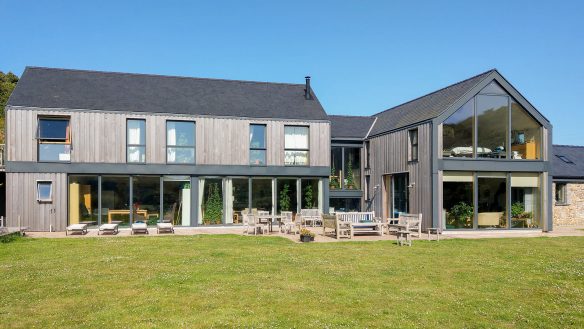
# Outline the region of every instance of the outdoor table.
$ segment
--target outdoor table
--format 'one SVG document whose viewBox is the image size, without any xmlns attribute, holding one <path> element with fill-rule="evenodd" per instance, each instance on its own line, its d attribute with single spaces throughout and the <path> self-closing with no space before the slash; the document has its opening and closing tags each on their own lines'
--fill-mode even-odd
<svg viewBox="0 0 584 329">
<path fill-rule="evenodd" d="M 269 227 L 270 232 L 273 232 L 273 223 L 274 221 L 278 221 L 281 225 L 281 223 L 283 216 L 279 215 L 258 215 L 257 217 L 259 221 L 266 220 L 268 221 Z"/>
</svg>

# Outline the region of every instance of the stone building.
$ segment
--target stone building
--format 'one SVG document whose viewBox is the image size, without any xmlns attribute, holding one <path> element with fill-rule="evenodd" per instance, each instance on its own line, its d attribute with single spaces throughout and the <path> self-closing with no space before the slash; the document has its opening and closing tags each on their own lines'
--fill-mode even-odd
<svg viewBox="0 0 584 329">
<path fill-rule="evenodd" d="M 553 182 L 555 194 L 555 198 L 553 208 L 553 218 L 554 226 L 584 226 L 584 146 L 554 145 L 553 150 L 554 154 L 553 161 Z"/>
</svg>

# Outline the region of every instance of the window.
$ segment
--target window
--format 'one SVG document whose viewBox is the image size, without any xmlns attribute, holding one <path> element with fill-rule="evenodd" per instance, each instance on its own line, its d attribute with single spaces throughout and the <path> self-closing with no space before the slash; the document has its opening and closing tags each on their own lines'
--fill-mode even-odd
<svg viewBox="0 0 584 329">
<path fill-rule="evenodd" d="M 341 189 L 342 187 L 341 185 L 343 168 L 343 164 L 342 160 L 343 156 L 343 147 L 336 147 L 332 146 L 331 149 L 331 173 L 329 179 L 329 189 Z"/>
<path fill-rule="evenodd" d="M 37 181 L 37 201 L 42 202 L 51 202 L 52 200 L 52 181 Z"/>
<path fill-rule="evenodd" d="M 418 130 L 417 128 L 408 131 L 409 147 L 409 161 L 417 161 L 418 159 Z"/>
<path fill-rule="evenodd" d="M 69 162 L 70 160 L 71 141 L 70 134 L 69 117 L 40 117 L 38 121 L 37 140 L 38 138 L 38 161 L 64 162 Z"/>
<path fill-rule="evenodd" d="M 127 122 L 127 162 L 132 163 L 145 163 L 145 150 L 146 146 L 145 127 L 145 120 L 139 119 L 129 119 Z"/>
<path fill-rule="evenodd" d="M 365 163 L 365 167 L 366 169 L 370 168 L 370 141 L 366 141 L 365 144 L 366 156 Z"/>
<path fill-rule="evenodd" d="M 444 172 L 443 177 L 443 220 L 442 225 L 447 229 L 472 229 L 474 224 L 474 217 L 473 184 L 474 178 L 472 172 Z"/>
<path fill-rule="evenodd" d="M 285 126 L 285 165 L 297 166 L 295 165 L 304 166 L 309 165 L 309 128 L 302 126 Z"/>
<path fill-rule="evenodd" d="M 249 164 L 262 166 L 266 165 L 266 125 L 258 124 L 251 124 L 250 127 L 249 139 L 250 141 L 250 146 Z"/>
<path fill-rule="evenodd" d="M 361 148 L 349 147 L 344 147 L 344 158 L 345 162 L 343 172 L 343 188 L 351 190 L 361 188 L 361 179 L 360 160 Z"/>
<path fill-rule="evenodd" d="M 443 122 L 443 157 L 465 157 L 472 158 L 474 155 L 474 99 L 472 99 L 460 108 L 447 119 Z"/>
<path fill-rule="evenodd" d="M 476 100 L 477 132 L 477 157 L 486 158 L 507 158 L 507 150 L 508 114 L 509 100 L 507 96 L 491 95 L 477 95 Z"/>
<path fill-rule="evenodd" d="M 186 121 L 167 121 L 166 125 L 167 163 L 174 164 L 195 164 L 195 123 Z"/>
<path fill-rule="evenodd" d="M 567 157 L 563 155 L 556 155 L 559 159 L 568 164 L 574 164 L 574 162 Z"/>
<path fill-rule="evenodd" d="M 556 204 L 561 205 L 566 205 L 568 204 L 567 185 L 566 183 L 556 183 L 555 186 L 555 200 Z"/>
</svg>

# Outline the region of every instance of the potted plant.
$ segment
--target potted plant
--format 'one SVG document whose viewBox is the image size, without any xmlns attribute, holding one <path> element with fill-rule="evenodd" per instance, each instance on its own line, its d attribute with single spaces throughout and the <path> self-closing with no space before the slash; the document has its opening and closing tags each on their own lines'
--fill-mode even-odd
<svg viewBox="0 0 584 329">
<path fill-rule="evenodd" d="M 305 228 L 302 228 L 300 231 L 300 241 L 303 242 L 309 242 L 314 241 L 315 233 L 314 233 L 309 230 Z"/>
<path fill-rule="evenodd" d="M 291 201 L 289 184 L 285 183 L 283 187 L 281 192 L 280 193 L 280 211 L 290 211 L 291 205 Z"/>
<path fill-rule="evenodd" d="M 336 169 L 333 164 L 333 167 L 332 165 L 331 170 L 329 186 L 331 189 L 335 189 L 339 188 L 339 178 L 336 174 Z"/>
<path fill-rule="evenodd" d="M 307 185 L 304 190 L 304 193 L 305 207 L 310 209 L 314 208 L 313 197 L 313 192 L 312 187 L 311 185 Z"/>
<path fill-rule="evenodd" d="M 451 221 L 453 225 L 458 228 L 462 228 L 472 223 L 472 218 L 474 214 L 474 210 L 472 206 L 462 201 L 450 208 Z"/>
<path fill-rule="evenodd" d="M 348 161 L 347 165 L 346 176 L 346 183 L 347 189 L 355 189 L 354 176 L 352 165 L 352 161 Z"/>
</svg>

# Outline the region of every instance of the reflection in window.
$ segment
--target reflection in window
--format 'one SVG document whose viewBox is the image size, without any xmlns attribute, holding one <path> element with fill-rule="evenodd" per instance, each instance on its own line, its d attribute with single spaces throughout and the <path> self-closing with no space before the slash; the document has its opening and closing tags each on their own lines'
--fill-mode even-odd
<svg viewBox="0 0 584 329">
<path fill-rule="evenodd" d="M 38 119 L 38 161 L 70 162 L 71 143 L 70 130 L 70 122 L 68 117 L 42 117 Z"/>
<path fill-rule="evenodd" d="M 344 189 L 360 189 L 361 185 L 360 156 L 360 148 L 356 148 L 344 147 L 345 154 L 344 179 Z"/>
<path fill-rule="evenodd" d="M 393 209 L 392 214 L 392 218 L 398 218 L 400 213 L 409 213 L 409 190 L 408 186 L 409 178 L 409 173 L 404 173 L 402 174 L 398 174 L 392 175 L 393 182 L 392 199 Z"/>
<path fill-rule="evenodd" d="M 473 98 L 443 122 L 443 157 L 473 157 L 474 114 L 474 99 Z"/>
<path fill-rule="evenodd" d="M 341 185 L 342 175 L 341 175 L 343 168 L 342 157 L 342 153 L 343 147 L 331 147 L 331 174 L 329 180 L 329 185 L 330 189 L 340 189 Z"/>
<path fill-rule="evenodd" d="M 190 177 L 186 176 L 165 176 L 163 179 L 163 211 L 162 220 L 165 222 L 171 222 L 175 225 L 180 226 L 191 226 L 191 186 Z"/>
<path fill-rule="evenodd" d="M 477 95 L 476 97 L 477 129 L 477 156 L 491 158 L 507 158 L 506 144 L 507 146 L 508 118 L 508 97 L 504 96 Z"/>
<path fill-rule="evenodd" d="M 141 119 L 128 119 L 127 122 L 127 162 L 134 163 L 143 163 L 146 161 L 145 158 L 146 139 L 145 124 L 146 121 Z"/>
<path fill-rule="evenodd" d="M 408 131 L 408 147 L 409 161 L 417 161 L 418 159 L 418 130 L 417 128 Z"/>
<path fill-rule="evenodd" d="M 529 114 L 520 104 L 513 100 L 511 101 L 511 143 L 512 159 L 529 159 L 533 160 L 537 159 L 541 159 L 541 128 L 538 122 L 534 119 Z"/>
<path fill-rule="evenodd" d="M 129 225 L 130 210 L 129 177 L 127 176 L 102 176 L 102 216 L 101 223 L 117 223 L 123 225 Z"/>
<path fill-rule="evenodd" d="M 301 199 L 301 209 L 315 209 L 319 208 L 320 202 L 319 179 L 301 179 L 301 192 L 302 190 Z"/>
<path fill-rule="evenodd" d="M 443 176 L 443 222 L 446 229 L 472 229 L 474 220 L 473 181 L 473 174 L 465 172 L 445 172 Z"/>
<path fill-rule="evenodd" d="M 242 212 L 249 209 L 249 180 L 246 178 L 234 178 L 226 180 L 226 193 L 227 203 L 226 224 L 242 224 Z"/>
<path fill-rule="evenodd" d="M 567 205 L 568 203 L 567 183 L 555 183 L 555 201 L 557 205 Z"/>
<path fill-rule="evenodd" d="M 255 177 L 252 181 L 252 212 L 261 211 L 267 211 L 272 212 L 272 179 L 263 179 L 261 178 L 255 179 Z"/>
<path fill-rule="evenodd" d="M 541 197 L 539 185 L 539 174 L 533 173 L 511 173 L 511 228 L 540 228 L 540 213 Z"/>
<path fill-rule="evenodd" d="M 91 225 L 97 225 L 99 212 L 98 203 L 98 176 L 69 176 L 69 224 L 76 224 L 83 223 Z"/>
<path fill-rule="evenodd" d="M 507 224 L 506 213 L 506 200 L 507 196 L 506 185 L 506 177 L 478 177 L 478 228 L 506 228 Z"/>
<path fill-rule="evenodd" d="M 329 201 L 329 207 L 335 212 L 357 212 L 361 211 L 361 203 L 359 198 L 331 198 Z"/>
<path fill-rule="evenodd" d="M 295 179 L 277 178 L 277 212 L 280 213 L 283 211 L 290 211 L 296 214 L 297 210 L 297 192 L 296 194 L 297 186 L 297 180 Z"/>
<path fill-rule="evenodd" d="M 309 128 L 302 126 L 285 126 L 285 165 L 300 165 L 305 166 L 309 165 Z"/>
<path fill-rule="evenodd" d="M 249 135 L 250 142 L 250 148 L 249 165 L 259 165 L 261 166 L 266 165 L 266 125 L 254 124 L 250 124 L 250 137 Z"/>
<path fill-rule="evenodd" d="M 132 179 L 133 187 L 132 192 L 133 190 L 132 218 L 133 216 L 132 222 L 142 222 L 151 225 L 156 225 L 160 216 L 160 176 L 134 176 Z"/>
<path fill-rule="evenodd" d="M 167 163 L 191 164 L 195 164 L 195 123 L 186 121 L 167 121 L 166 127 L 167 131 Z"/>
</svg>

